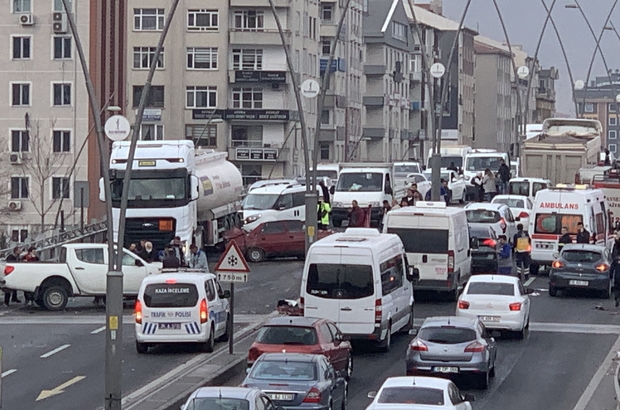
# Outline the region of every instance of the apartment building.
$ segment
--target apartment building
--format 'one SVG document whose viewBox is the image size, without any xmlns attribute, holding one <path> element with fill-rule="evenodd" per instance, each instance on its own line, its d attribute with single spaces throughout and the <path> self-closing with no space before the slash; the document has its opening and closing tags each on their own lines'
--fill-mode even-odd
<svg viewBox="0 0 620 410">
<path fill-rule="evenodd" d="M 361 153 L 361 160 L 380 162 L 392 162 L 409 158 L 409 142 L 412 138 L 409 128 L 410 93 L 409 80 L 410 59 L 414 49 L 408 20 L 403 1 L 395 0 L 388 2 L 381 0 L 368 0 L 368 13 L 363 16 L 363 36 L 366 49 L 366 56 L 364 71 L 366 83 L 363 101 L 365 113 L 365 120 L 362 139 L 359 146 Z"/>
<path fill-rule="evenodd" d="M 536 90 L 536 111 L 533 120 L 536 123 L 541 123 L 546 119 L 555 117 L 556 109 L 556 93 L 555 86 L 556 82 L 559 78 L 559 70 L 553 66 L 547 69 L 541 69 L 538 74 L 538 86 Z"/>
<path fill-rule="evenodd" d="M 303 174 L 302 135 L 299 123 L 299 113 L 294 95 L 292 76 L 296 76 L 300 83 L 309 78 L 319 79 L 319 0 L 273 0 L 294 66 L 293 74 L 289 71 L 276 21 L 267 0 L 213 0 L 207 6 L 199 0 L 187 0 L 177 11 L 173 19 L 155 77 L 141 129 L 141 139 L 193 139 L 198 146 L 228 151 L 229 157 L 240 169 L 247 185 L 259 179 Z M 167 0 L 132 0 L 127 8 L 132 17 L 127 19 L 127 85 L 125 109 L 129 120 L 133 121 L 150 63 L 169 8 Z M 304 112 L 309 137 L 313 142 L 316 120 L 316 100 L 304 100 Z"/>
<path fill-rule="evenodd" d="M 1 83 L 6 97 L 0 110 L 0 136 L 5 147 L 0 165 L 0 232 L 0 236 L 7 235 L 11 241 L 21 242 L 54 225 L 58 215 L 64 214 L 65 225 L 79 225 L 79 204 L 74 203 L 84 188 L 88 200 L 87 167 L 88 156 L 85 152 L 79 155 L 88 133 L 88 101 L 82 72 L 61 0 L 38 1 L 28 0 L 2 1 L 0 17 L 0 39 L 6 51 L 0 56 Z M 83 45 L 88 50 L 90 10 L 89 4 L 69 0 Z"/>
</svg>

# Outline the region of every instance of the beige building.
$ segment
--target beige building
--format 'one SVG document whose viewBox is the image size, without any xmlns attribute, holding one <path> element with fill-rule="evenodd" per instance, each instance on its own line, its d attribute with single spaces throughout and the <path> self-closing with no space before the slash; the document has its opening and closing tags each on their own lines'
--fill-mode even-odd
<svg viewBox="0 0 620 410">
<path fill-rule="evenodd" d="M 82 72 L 61 0 L 38 2 L 31 0 L 12 0 L 3 2 L 0 17 L 0 40 L 6 51 L 0 58 L 0 76 L 5 97 L 4 106 L 0 111 L 0 135 L 4 148 L 0 165 L 2 170 L 0 180 L 0 235 L 8 235 L 12 241 L 23 241 L 41 231 L 41 224 L 47 229 L 54 225 L 57 216 L 63 211 L 66 225 L 79 225 L 79 214 L 74 207 L 74 200 L 79 200 L 81 188 L 85 189 L 84 198 L 88 201 L 87 170 L 87 153 L 79 154 L 88 133 L 88 100 Z M 73 10 L 83 46 L 87 51 L 89 44 L 89 4 L 73 1 Z"/>
<path fill-rule="evenodd" d="M 298 110 L 279 32 L 268 0 L 214 0 L 206 6 L 200 0 L 187 0 L 178 8 L 165 43 L 163 57 L 153 81 L 153 90 L 143 119 L 141 139 L 193 139 L 197 145 L 227 151 L 230 159 L 241 168 L 245 183 L 251 183 L 258 179 L 303 174 L 303 152 Z M 127 92 L 125 108 L 127 116 L 133 121 L 150 62 L 169 8 L 166 0 L 130 0 L 127 11 L 133 14 L 127 20 Z M 319 79 L 319 0 L 303 1 L 274 0 L 292 58 L 296 77 L 301 82 L 308 78 Z M 316 124 L 316 100 L 304 99 L 304 109 L 309 138 L 313 138 Z"/>
</svg>

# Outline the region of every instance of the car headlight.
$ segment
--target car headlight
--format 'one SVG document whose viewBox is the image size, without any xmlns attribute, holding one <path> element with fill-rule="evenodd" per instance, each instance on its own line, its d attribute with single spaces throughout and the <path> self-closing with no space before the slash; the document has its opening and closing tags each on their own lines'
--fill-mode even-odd
<svg viewBox="0 0 620 410">
<path fill-rule="evenodd" d="M 257 214 L 255 215 L 248 216 L 245 220 L 245 223 L 248 224 L 254 222 L 263 216 L 261 214 Z"/>
<path fill-rule="evenodd" d="M 333 207 L 340 208 L 344 207 L 343 206 L 343 203 L 341 202 L 333 202 Z"/>
</svg>

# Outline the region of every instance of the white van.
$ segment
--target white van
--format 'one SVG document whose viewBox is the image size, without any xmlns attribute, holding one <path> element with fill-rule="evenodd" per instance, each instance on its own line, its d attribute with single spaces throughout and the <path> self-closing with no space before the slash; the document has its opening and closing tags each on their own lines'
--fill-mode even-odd
<svg viewBox="0 0 620 410">
<path fill-rule="evenodd" d="M 513 195 L 520 195 L 529 197 L 534 203 L 537 192 L 552 187 L 552 183 L 550 180 L 541 178 L 513 178 L 509 181 L 508 188 L 508 194 Z"/>
<path fill-rule="evenodd" d="M 335 322 L 347 338 L 377 341 L 382 349 L 388 351 L 391 346 L 391 335 L 400 330 L 410 330 L 413 325 L 413 314 L 414 302 L 412 281 L 415 277 L 408 272 L 403 244 L 397 235 L 383 234 L 372 228 L 348 228 L 345 232 L 331 235 L 313 244 L 308 251 L 302 277 L 300 306 L 305 317 L 325 318 Z"/>
<path fill-rule="evenodd" d="M 250 231 L 265 220 L 305 220 L 305 197 L 306 187 L 298 184 L 279 184 L 253 189 L 244 199 L 242 205 L 242 211 L 243 230 Z"/>
<path fill-rule="evenodd" d="M 471 179 L 480 172 L 484 172 L 488 167 L 493 173 L 497 173 L 499 169 L 502 160 L 504 160 L 507 166 L 510 167 L 511 163 L 509 154 L 504 152 L 498 152 L 495 150 L 477 149 L 468 154 L 465 161 L 464 171 L 465 179 L 468 184 L 471 184 Z"/>
<path fill-rule="evenodd" d="M 208 273 L 179 271 L 149 276 L 143 280 L 135 306 L 135 323 L 136 349 L 139 354 L 147 353 L 149 347 L 157 344 L 178 343 L 199 343 L 205 352 L 212 352 L 216 338 L 222 341 L 228 340 L 230 333 L 228 326 L 229 303 L 230 291 L 223 291 L 215 275 Z"/>
<path fill-rule="evenodd" d="M 469 233 L 466 212 L 460 208 L 447 207 L 444 202 L 418 202 L 416 206 L 406 207 L 391 211 L 387 214 L 383 232 L 396 234 L 400 237 L 405 247 L 408 263 L 411 267 L 419 270 L 419 280 L 415 285 L 415 289 L 441 291 L 450 293 L 451 299 L 456 300 L 459 291 L 466 283 L 471 275 L 471 258 Z"/>
<path fill-rule="evenodd" d="M 448 168 L 452 162 L 459 169 L 463 168 L 467 156 L 472 150 L 471 146 L 462 145 L 446 145 L 441 147 L 440 151 L 441 159 L 441 168 Z M 431 161 L 433 153 L 433 149 L 431 148 L 428 155 L 427 160 L 427 168 L 431 170 L 432 166 Z"/>
<path fill-rule="evenodd" d="M 566 226 L 574 242 L 577 231 L 577 223 L 582 222 L 585 228 L 592 235 L 596 234 L 596 244 L 610 246 L 613 240 L 610 227 L 608 215 L 609 207 L 602 190 L 598 189 L 591 189 L 586 185 L 572 185 L 558 184 L 556 187 L 539 191 L 536 196 L 529 224 L 529 231 L 532 241 L 531 259 L 533 263 L 530 269 L 531 273 L 536 274 L 540 266 L 549 266 L 555 259 L 554 254 L 558 253 L 558 240 L 561 235 L 561 228 Z"/>
</svg>

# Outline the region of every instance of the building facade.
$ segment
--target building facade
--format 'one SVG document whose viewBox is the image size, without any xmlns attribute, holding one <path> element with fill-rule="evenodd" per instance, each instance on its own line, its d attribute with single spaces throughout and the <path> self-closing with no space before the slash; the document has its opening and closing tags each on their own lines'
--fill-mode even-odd
<svg viewBox="0 0 620 410">
<path fill-rule="evenodd" d="M 11 0 L 2 4 L 3 11 L 0 15 L 0 37 L 7 50 L 0 59 L 1 77 L 6 97 L 0 116 L 0 136 L 5 147 L 0 180 L 0 220 L 1 234 L 16 242 L 21 242 L 57 224 L 79 226 L 80 206 L 73 206 L 83 188 L 87 191 L 88 154 L 81 150 L 89 132 L 88 113 L 88 100 L 82 72 L 62 1 L 37 2 L 29 0 Z M 89 3 L 70 2 L 84 49 L 89 50 L 89 30 L 90 12 Z M 64 214 L 64 221 L 59 220 Z"/>
<path fill-rule="evenodd" d="M 538 86 L 536 90 L 536 109 L 533 120 L 536 123 L 541 123 L 546 119 L 555 117 L 556 109 L 556 93 L 555 86 L 556 82 L 559 78 L 559 71 L 553 66 L 547 69 L 541 69 L 538 74 Z"/>
</svg>

